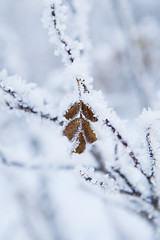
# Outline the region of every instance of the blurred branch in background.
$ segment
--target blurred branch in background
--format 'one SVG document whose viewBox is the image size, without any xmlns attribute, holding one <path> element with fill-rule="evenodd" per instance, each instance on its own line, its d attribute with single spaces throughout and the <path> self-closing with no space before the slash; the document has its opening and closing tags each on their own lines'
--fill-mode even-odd
<svg viewBox="0 0 160 240">
<path fill-rule="evenodd" d="M 142 56 L 142 51 L 137 43 L 138 40 L 140 36 L 137 28 L 135 23 L 131 8 L 131 4 L 129 4 L 129 2 L 125 0 L 123 1 L 119 0 L 115 0 L 111 2 L 114 7 L 115 11 L 118 16 L 119 21 L 122 27 L 122 30 L 126 39 L 126 56 L 128 60 L 128 66 L 130 70 L 130 81 L 132 81 L 132 84 L 137 92 L 137 96 L 139 99 L 142 108 L 145 107 L 151 106 L 151 99 L 150 92 L 152 91 L 148 91 L 148 81 L 152 82 L 149 79 L 148 72 L 144 64 Z"/>
</svg>

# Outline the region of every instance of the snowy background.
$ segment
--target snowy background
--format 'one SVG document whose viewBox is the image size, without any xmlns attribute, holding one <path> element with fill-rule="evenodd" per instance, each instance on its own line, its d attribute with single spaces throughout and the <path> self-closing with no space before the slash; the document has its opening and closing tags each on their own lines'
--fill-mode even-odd
<svg viewBox="0 0 160 240">
<path fill-rule="evenodd" d="M 11 111 L 3 106 L 0 110 L 0 155 L 1 159 L 0 172 L 0 240 L 98 240 L 143 240 L 155 240 L 155 232 L 148 222 L 129 209 L 128 202 L 120 196 L 85 181 L 79 174 L 82 164 L 95 167 L 95 161 L 87 150 L 82 156 L 70 156 L 69 144 L 66 138 L 62 136 L 61 129 L 57 125 L 27 114 L 20 114 L 16 111 Z M 90 73 L 94 80 L 93 84 L 95 89 L 102 90 L 108 105 L 114 109 L 122 120 L 126 120 L 127 136 L 135 147 L 139 147 L 135 137 L 136 133 L 135 129 L 136 119 L 145 107 L 150 107 L 154 110 L 160 110 L 160 70 L 159 66 L 160 60 L 160 0 L 100 0 L 66 0 L 69 10 L 66 22 L 68 34 L 83 43 L 85 55 L 89 63 Z M 65 74 L 64 65 L 61 60 L 61 56 L 55 56 L 56 45 L 50 44 L 47 30 L 43 28 L 42 19 L 45 3 L 38 0 L 0 0 L 0 71 L 5 68 L 9 75 L 19 75 L 29 83 L 34 82 L 42 90 L 35 90 L 35 95 L 30 97 L 40 102 L 43 95 L 45 100 L 52 104 L 52 113 L 56 116 L 60 111 L 60 103 L 68 93 L 72 92 L 72 83 Z M 107 151 L 108 159 L 112 156 L 110 137 L 110 133 L 106 131 L 107 139 L 103 139 L 105 133 L 101 133 L 103 142 L 98 143 L 100 148 L 103 152 Z"/>
</svg>

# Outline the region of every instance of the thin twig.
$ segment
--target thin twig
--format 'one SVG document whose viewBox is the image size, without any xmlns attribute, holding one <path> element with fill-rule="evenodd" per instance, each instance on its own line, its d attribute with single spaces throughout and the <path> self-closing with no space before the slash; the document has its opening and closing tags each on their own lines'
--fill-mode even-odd
<svg viewBox="0 0 160 240">
<path fill-rule="evenodd" d="M 57 27 L 57 20 L 56 13 L 55 4 L 52 4 L 51 7 L 51 14 L 53 18 L 54 27 L 56 31 L 60 41 L 63 45 L 65 48 L 65 50 L 69 57 L 70 62 L 72 63 L 74 62 L 74 58 L 72 54 L 72 50 L 69 46 L 69 45 L 66 40 L 63 39 L 62 36 L 60 29 Z"/>
<path fill-rule="evenodd" d="M 45 119 L 53 122 L 57 122 L 58 124 L 62 126 L 63 124 L 62 120 L 61 122 L 58 121 L 58 117 L 52 117 L 48 112 L 47 114 L 42 111 L 34 110 L 36 109 L 32 106 L 31 106 L 25 102 L 23 100 L 18 94 L 16 91 L 13 91 L 9 89 L 6 89 L 4 86 L 0 85 L 0 89 L 4 92 L 12 97 L 16 101 L 15 106 L 10 103 L 11 102 L 5 101 L 6 106 L 11 110 L 17 109 L 22 111 L 25 112 L 30 113 L 35 115 L 40 116 L 41 119 Z"/>
<path fill-rule="evenodd" d="M 151 160 L 151 175 L 149 177 L 151 184 L 151 197 L 150 197 L 152 205 L 153 205 L 155 209 L 160 210 L 159 205 L 159 196 L 157 196 L 155 186 L 152 180 L 155 176 L 155 167 L 157 159 L 156 159 L 153 148 L 152 149 L 152 144 L 150 136 L 151 134 L 151 129 L 152 128 L 148 127 L 146 135 L 146 139 L 148 150 L 149 156 Z"/>
<path fill-rule="evenodd" d="M 93 183 L 102 187 L 106 186 L 105 185 L 103 181 L 99 181 L 101 182 L 97 181 L 95 183 L 95 179 L 92 178 L 92 176 L 88 176 L 88 173 L 86 176 L 85 174 L 80 172 L 81 176 L 83 177 L 85 181 L 92 182 L 93 179 Z M 141 197 L 141 193 L 134 191 L 131 192 L 120 188 L 118 189 L 119 193 L 130 196 L 135 197 L 139 197 L 137 198 Z"/>
<path fill-rule="evenodd" d="M 105 123 L 107 126 L 108 127 L 111 129 L 113 133 L 125 148 L 128 148 L 130 150 L 129 155 L 132 159 L 135 165 L 135 167 L 139 167 L 137 166 L 140 165 L 140 164 L 134 153 L 130 148 L 126 140 L 124 140 L 122 136 L 110 122 L 107 118 L 105 121 Z"/>
<path fill-rule="evenodd" d="M 112 132 L 125 148 L 129 150 L 129 155 L 132 160 L 133 160 L 134 164 L 135 167 L 140 170 L 140 171 L 144 176 L 147 180 L 150 185 L 151 185 L 150 175 L 149 177 L 143 170 L 140 165 L 140 163 L 136 156 L 135 157 L 135 153 L 131 149 L 129 145 L 125 139 L 124 141 L 124 138 L 122 136 L 110 122 L 108 119 L 104 119 L 106 120 L 104 121 L 106 125 L 106 126 L 110 128 Z"/>
<path fill-rule="evenodd" d="M 150 133 L 150 128 L 148 128 L 147 131 L 146 135 L 146 139 L 149 155 L 149 156 L 151 160 L 151 171 L 150 180 L 154 175 L 154 170 L 156 163 L 157 159 L 156 158 L 151 144 Z"/>
<path fill-rule="evenodd" d="M 136 196 L 139 197 L 143 194 L 141 192 L 137 191 L 133 185 L 129 180 L 120 170 L 121 169 L 117 169 L 113 168 L 114 171 L 123 179 L 126 184 L 132 191 L 131 193 L 130 191 L 130 195 Z M 120 190 L 123 191 L 125 190 Z"/>
<path fill-rule="evenodd" d="M 133 185 L 129 180 L 120 170 L 121 169 L 117 169 L 112 167 L 113 174 L 111 171 L 107 170 L 105 164 L 104 166 L 104 162 L 102 156 L 95 146 L 94 149 L 91 150 L 91 152 L 95 158 L 98 164 L 98 168 L 96 168 L 96 171 L 99 171 L 103 173 L 108 175 L 108 176 L 116 181 L 117 181 L 117 177 L 116 176 L 118 174 L 120 178 L 124 181 L 127 187 L 132 191 L 127 194 L 139 197 L 142 195 L 139 191 L 137 191 Z M 128 191 L 122 190 L 119 191 L 125 193 Z M 116 172 L 116 175 L 115 174 Z"/>
<path fill-rule="evenodd" d="M 106 174 L 111 178 L 115 180 L 116 180 L 115 176 L 108 170 L 106 168 L 104 164 L 104 162 L 101 155 L 100 151 L 98 151 L 98 150 L 95 145 L 94 148 L 91 149 L 91 153 L 94 157 L 98 165 L 98 167 L 94 170 L 99 171 L 105 174 Z"/>
</svg>

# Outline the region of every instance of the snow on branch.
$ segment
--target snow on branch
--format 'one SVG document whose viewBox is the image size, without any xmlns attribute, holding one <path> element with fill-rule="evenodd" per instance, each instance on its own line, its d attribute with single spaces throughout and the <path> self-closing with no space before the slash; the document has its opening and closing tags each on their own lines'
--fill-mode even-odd
<svg viewBox="0 0 160 240">
<path fill-rule="evenodd" d="M 53 43 L 57 45 L 57 49 L 55 53 L 57 55 L 61 54 L 63 58 L 63 63 L 68 63 L 68 60 L 71 64 L 72 63 L 79 58 L 80 54 L 80 52 L 82 49 L 82 44 L 75 40 L 72 40 L 65 32 L 66 29 L 65 22 L 67 18 L 67 14 L 65 14 L 69 11 L 66 5 L 65 6 L 61 0 L 51 0 L 45 10 L 44 13 L 42 21 L 45 28 L 48 28 L 49 32 L 50 40 Z"/>
<path fill-rule="evenodd" d="M 128 195 L 141 197 L 142 193 L 140 193 L 130 181 L 124 173 L 122 173 L 120 168 L 119 167 L 111 166 L 110 170 L 109 168 L 108 170 L 106 166 L 105 167 L 104 161 L 101 154 L 100 153 L 97 148 L 93 148 L 95 149 L 92 149 L 92 153 L 94 156 L 98 164 L 98 166 L 99 167 L 95 168 L 95 172 L 100 172 L 106 175 L 110 178 L 114 180 L 114 181 L 117 185 L 118 186 L 119 181 L 119 178 L 123 181 L 124 185 L 124 189 L 119 189 L 118 191 L 121 193 L 127 194 Z M 117 189 L 119 188 L 117 186 Z M 121 187 L 120 185 L 119 187 Z"/>
<path fill-rule="evenodd" d="M 133 160 L 134 164 L 135 167 L 139 169 L 142 174 L 147 180 L 150 185 L 151 185 L 151 183 L 150 176 L 146 174 L 143 170 L 141 165 L 140 162 L 136 156 L 136 155 L 129 145 L 127 141 L 123 138 L 119 131 L 112 125 L 108 119 L 106 119 L 105 122 L 106 126 L 110 128 L 112 132 L 116 137 L 117 139 L 123 146 L 127 151 L 130 158 Z"/>
<path fill-rule="evenodd" d="M 157 215 L 156 211 L 159 211 L 157 207 L 156 209 L 154 204 L 150 199 L 143 196 L 143 192 L 141 191 L 137 191 L 130 181 L 129 181 L 125 175 L 118 171 L 117 172 L 119 176 L 119 178 L 115 175 L 114 179 L 108 175 L 109 174 L 103 176 L 99 175 L 96 170 L 95 171 L 92 167 L 87 169 L 82 167 L 79 169 L 80 175 L 84 181 L 88 182 L 91 184 L 101 188 L 104 192 L 106 190 L 109 192 L 116 194 L 120 194 L 124 197 L 127 197 L 128 201 L 132 201 L 136 204 L 130 204 L 130 211 L 136 212 L 142 216 L 143 218 L 154 226 L 156 226 L 155 220 Z M 123 183 L 119 184 L 121 177 L 123 180 L 124 186 Z"/>
<path fill-rule="evenodd" d="M 106 126 L 110 128 L 113 134 L 117 137 L 118 141 L 122 142 L 121 143 L 124 147 L 129 149 L 129 155 L 132 159 L 136 167 L 140 164 L 134 153 L 130 148 L 126 140 L 124 140 L 122 136 L 110 122 L 107 118 L 105 121 Z"/>
<path fill-rule="evenodd" d="M 56 31 L 60 41 L 64 46 L 65 47 L 65 51 L 66 51 L 69 57 L 69 60 L 72 62 L 74 62 L 74 57 L 72 55 L 72 51 L 70 47 L 69 47 L 67 42 L 63 39 L 63 36 L 61 32 L 57 26 L 58 25 L 55 11 L 55 6 L 53 3 L 51 6 L 53 19 L 54 27 Z"/>
<path fill-rule="evenodd" d="M 157 160 L 154 153 L 152 146 L 151 138 L 150 134 L 151 136 L 151 130 L 149 127 L 146 131 L 146 140 L 148 148 L 149 156 L 151 160 L 151 173 L 150 178 L 154 177 L 155 172 L 155 168 Z"/>
<path fill-rule="evenodd" d="M 160 177 L 160 163 L 159 159 L 160 153 L 159 149 L 160 147 L 159 143 L 160 137 L 159 125 L 160 121 L 160 112 L 158 111 L 153 111 L 149 108 L 148 110 L 144 109 L 141 115 L 138 120 L 139 126 L 140 124 L 141 131 L 143 134 L 144 138 L 143 142 L 145 150 L 146 159 L 148 159 L 149 163 L 149 178 L 151 186 L 151 200 L 156 209 L 160 210 L 160 189 L 159 185 Z"/>
<path fill-rule="evenodd" d="M 4 69 L 0 74 L 0 85 L 1 97 L 0 99 L 2 106 L 6 107 L 6 106 L 11 110 L 16 110 L 20 112 L 23 112 L 31 114 L 40 117 L 41 119 L 45 119 L 53 122 L 57 122 L 61 125 L 63 125 L 63 122 L 59 122 L 57 116 L 53 112 L 53 108 L 50 104 L 46 103 L 46 98 L 42 96 L 42 92 L 39 88 L 38 89 L 34 83 L 26 84 L 21 78 L 17 76 L 13 76 L 9 77 L 6 72 Z"/>
</svg>

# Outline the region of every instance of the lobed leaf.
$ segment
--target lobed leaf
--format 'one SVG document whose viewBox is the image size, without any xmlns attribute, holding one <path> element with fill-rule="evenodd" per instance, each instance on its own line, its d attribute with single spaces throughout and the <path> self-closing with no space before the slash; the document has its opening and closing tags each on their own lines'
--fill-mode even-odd
<svg viewBox="0 0 160 240">
<path fill-rule="evenodd" d="M 82 120 L 82 128 L 84 132 L 85 136 L 86 139 L 88 143 L 92 143 L 96 141 L 97 139 L 96 135 L 95 134 L 91 128 L 90 124 L 87 120 L 83 119 Z"/>
<path fill-rule="evenodd" d="M 98 120 L 94 115 L 94 114 L 90 108 L 91 107 L 89 107 L 85 104 L 82 102 L 82 111 L 85 117 L 89 120 L 93 122 L 99 121 Z"/>
<path fill-rule="evenodd" d="M 67 120 L 71 119 L 76 115 L 77 115 L 80 109 L 80 105 L 78 102 L 74 103 L 74 106 L 73 104 L 65 114 L 64 116 Z"/>
<path fill-rule="evenodd" d="M 77 119 L 74 119 L 68 123 L 68 124 L 63 131 L 63 135 L 64 135 L 71 141 L 75 136 L 79 128 L 80 124 L 80 118 L 75 118 Z"/>
<path fill-rule="evenodd" d="M 80 132 L 77 141 L 78 139 L 79 144 L 77 148 L 76 148 L 74 152 L 80 154 L 83 152 L 84 152 L 86 146 L 86 142 L 82 133 L 83 132 Z"/>
</svg>

